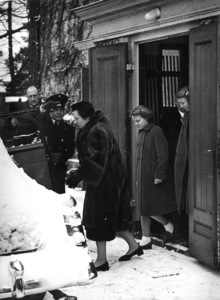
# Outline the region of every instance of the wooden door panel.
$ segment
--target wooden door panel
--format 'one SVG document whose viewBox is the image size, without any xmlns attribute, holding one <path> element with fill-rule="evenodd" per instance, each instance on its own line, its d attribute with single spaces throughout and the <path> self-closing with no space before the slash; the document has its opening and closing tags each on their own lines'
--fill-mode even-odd
<svg viewBox="0 0 220 300">
<path fill-rule="evenodd" d="M 190 150 L 189 154 L 190 172 L 190 216 L 189 214 L 190 223 L 189 242 L 191 255 L 197 258 L 201 261 L 211 266 L 215 266 L 215 257 L 217 250 L 217 204 L 216 185 L 217 177 L 215 157 L 217 125 L 217 102 L 216 98 L 217 84 L 217 22 L 197 28 L 190 30 L 190 127 Z"/>
<path fill-rule="evenodd" d="M 194 236 L 194 241 L 196 245 L 200 246 L 201 247 L 197 249 L 195 256 L 198 260 L 208 265 L 213 267 L 214 266 L 213 251 L 213 247 L 211 241 L 211 239 L 205 237 L 199 234 L 195 233 Z"/>
<path fill-rule="evenodd" d="M 127 43 L 123 43 L 121 44 L 117 44 L 92 48 L 90 55 L 90 63 L 91 67 L 90 72 L 90 100 L 96 108 L 102 110 L 106 115 L 111 123 L 114 134 L 119 143 L 120 148 L 125 158 L 126 150 L 126 118 L 127 108 L 126 85 L 126 72 L 127 50 Z"/>
</svg>

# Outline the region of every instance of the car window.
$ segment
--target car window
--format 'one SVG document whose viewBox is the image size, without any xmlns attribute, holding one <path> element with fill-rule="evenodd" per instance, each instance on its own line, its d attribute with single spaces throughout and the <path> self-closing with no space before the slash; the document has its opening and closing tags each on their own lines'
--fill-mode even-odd
<svg viewBox="0 0 220 300">
<path fill-rule="evenodd" d="M 38 110 L 30 110 L 28 111 L 24 111 L 15 113 L 0 115 L 0 133 L 4 143 L 7 148 L 20 147 L 26 145 L 30 145 L 42 142 L 41 141 L 41 136 L 40 132 Z"/>
</svg>

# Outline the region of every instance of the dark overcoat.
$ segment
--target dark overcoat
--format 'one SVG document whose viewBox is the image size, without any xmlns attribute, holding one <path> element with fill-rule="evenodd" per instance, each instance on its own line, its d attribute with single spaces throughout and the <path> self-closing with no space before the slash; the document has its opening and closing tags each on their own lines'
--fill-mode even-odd
<svg viewBox="0 0 220 300">
<path fill-rule="evenodd" d="M 131 219 L 130 200 L 127 182 L 127 177 L 126 170 L 120 150 L 109 123 L 104 114 L 100 111 L 96 111 L 85 127 L 79 130 L 76 143 L 80 165 L 72 178 L 75 187 L 82 179 L 87 183 L 84 203 L 82 223 L 85 227 L 88 239 L 96 241 L 109 241 L 114 239 L 117 231 L 128 229 Z"/>
<path fill-rule="evenodd" d="M 138 131 L 137 152 L 136 186 L 136 214 L 137 221 L 140 216 L 153 216 L 166 214 L 176 210 L 176 205 L 174 187 L 174 181 L 171 175 L 169 165 L 168 144 L 161 128 L 149 122 L 143 129 Z M 154 184 L 154 179 L 161 179 L 163 183 Z"/>
<path fill-rule="evenodd" d="M 175 189 L 178 211 L 184 210 L 188 213 L 188 160 L 189 138 L 189 125 L 188 127 L 189 119 L 189 112 L 185 113 L 182 119 L 181 120 L 182 124 L 176 149 L 176 153 L 174 166 L 175 182 Z"/>
<path fill-rule="evenodd" d="M 53 190 L 60 194 L 65 193 L 65 175 L 67 170 L 66 165 L 67 160 L 74 154 L 75 146 L 75 128 L 62 120 L 59 123 L 59 125 L 55 126 L 52 120 L 48 114 L 43 118 L 43 127 L 44 131 L 46 148 L 49 160 L 49 165 L 52 182 Z M 50 158 L 53 153 L 61 153 L 61 160 L 57 164 L 53 164 L 50 162 Z"/>
</svg>

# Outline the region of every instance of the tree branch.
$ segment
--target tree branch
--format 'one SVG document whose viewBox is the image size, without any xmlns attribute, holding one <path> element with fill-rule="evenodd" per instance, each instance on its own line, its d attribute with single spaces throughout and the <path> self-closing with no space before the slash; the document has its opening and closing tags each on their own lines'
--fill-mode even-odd
<svg viewBox="0 0 220 300">
<path fill-rule="evenodd" d="M 22 31 L 24 29 L 28 29 L 28 24 L 25 24 L 21 27 L 11 31 L 11 35 L 12 34 Z M 0 34 L 0 39 L 7 37 L 9 34 L 8 30 L 5 34 L 1 35 Z"/>
</svg>

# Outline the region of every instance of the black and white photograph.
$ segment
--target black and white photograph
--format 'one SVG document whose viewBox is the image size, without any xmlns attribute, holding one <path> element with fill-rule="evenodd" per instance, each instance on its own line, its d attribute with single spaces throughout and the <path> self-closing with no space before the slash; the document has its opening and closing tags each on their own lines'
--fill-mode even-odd
<svg viewBox="0 0 220 300">
<path fill-rule="evenodd" d="M 0 300 L 12 300 L 16 298 L 28 300 L 220 300 L 220 0 L 0 0 Z"/>
</svg>

